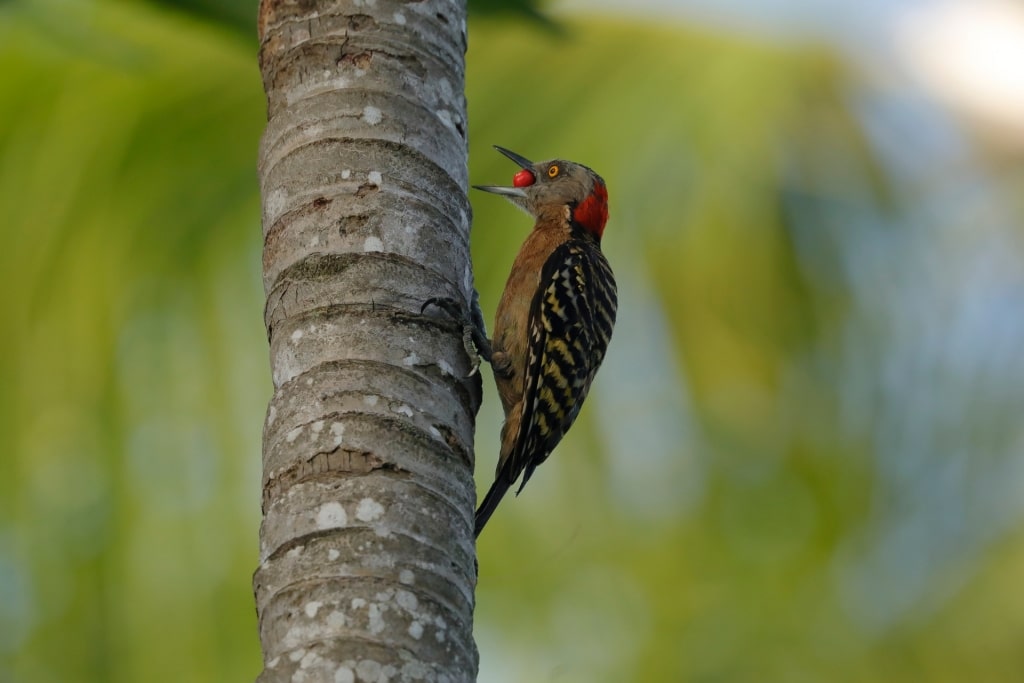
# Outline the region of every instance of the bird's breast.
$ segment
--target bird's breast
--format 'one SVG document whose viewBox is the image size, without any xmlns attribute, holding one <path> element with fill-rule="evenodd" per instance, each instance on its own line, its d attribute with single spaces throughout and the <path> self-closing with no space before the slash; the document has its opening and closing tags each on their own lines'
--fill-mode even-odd
<svg viewBox="0 0 1024 683">
<path fill-rule="evenodd" d="M 547 259 L 559 245 L 568 238 L 568 230 L 554 230 L 535 227 L 525 241 L 517 255 L 496 312 L 493 340 L 494 350 L 504 352 L 511 362 L 511 376 L 497 378 L 498 389 L 507 413 L 511 406 L 520 401 L 524 391 L 524 379 L 528 354 L 528 341 L 529 319 L 533 299 L 539 287 L 542 272 Z"/>
</svg>

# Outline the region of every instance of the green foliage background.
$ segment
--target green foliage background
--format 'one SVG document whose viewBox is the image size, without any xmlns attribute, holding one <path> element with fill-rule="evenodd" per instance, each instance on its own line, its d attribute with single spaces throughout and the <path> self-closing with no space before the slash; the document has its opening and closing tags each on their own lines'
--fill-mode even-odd
<svg viewBox="0 0 1024 683">
<path fill-rule="evenodd" d="M 495 2 L 478 4 L 468 56 L 472 179 L 500 183 L 515 170 L 488 146 L 495 142 L 534 158 L 560 156 L 585 162 L 606 176 L 613 210 L 604 246 L 620 280 L 622 313 L 608 359 L 579 425 L 520 498 L 507 501 L 481 540 L 477 622 L 482 681 L 1011 682 L 1024 678 L 1022 491 L 1022 379 L 1021 176 L 1000 170 L 953 122 L 901 93 L 877 89 L 824 48 L 782 46 L 691 29 L 595 20 L 511 22 Z M 0 681 L 250 681 L 260 669 L 250 577 L 257 560 L 260 428 L 270 388 L 263 329 L 256 155 L 265 109 L 247 13 L 235 2 L 129 3 L 43 0 L 0 5 L 0 285 L 6 293 L 0 360 Z M 486 312 L 491 312 L 528 221 L 499 199 L 474 195 L 473 259 Z M 491 393 L 481 414 L 477 453 L 481 487 L 489 484 L 501 415 Z"/>
</svg>

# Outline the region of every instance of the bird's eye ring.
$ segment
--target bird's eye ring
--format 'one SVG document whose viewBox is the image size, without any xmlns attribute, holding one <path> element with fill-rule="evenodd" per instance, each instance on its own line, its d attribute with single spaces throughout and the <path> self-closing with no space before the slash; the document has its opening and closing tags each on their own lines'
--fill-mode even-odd
<svg viewBox="0 0 1024 683">
<path fill-rule="evenodd" d="M 559 173 L 559 168 L 556 164 L 549 167 L 547 174 L 551 178 L 556 177 Z"/>
</svg>

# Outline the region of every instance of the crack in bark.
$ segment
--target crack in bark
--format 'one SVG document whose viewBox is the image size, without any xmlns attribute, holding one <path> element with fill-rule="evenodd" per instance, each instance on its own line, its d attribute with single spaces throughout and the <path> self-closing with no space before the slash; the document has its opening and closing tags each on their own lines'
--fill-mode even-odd
<svg viewBox="0 0 1024 683">
<path fill-rule="evenodd" d="M 306 308 L 300 312 L 286 312 L 278 319 L 291 321 L 297 327 L 313 322 L 329 321 L 333 318 L 349 315 L 357 315 L 379 319 L 384 318 L 396 323 L 402 323 L 423 329 L 443 330 L 449 332 L 455 330 L 461 333 L 461 328 L 451 321 L 429 317 L 412 310 L 374 301 L 366 302 L 359 302 L 328 304 Z M 266 322 L 269 331 L 274 327 L 274 321 L 268 318 Z M 276 310 L 268 313 L 276 314 Z M 287 283 L 292 285 L 297 283 Z"/>
<path fill-rule="evenodd" d="M 319 575 L 316 579 L 304 578 L 277 584 L 273 583 L 274 576 L 306 576 L 306 572 L 298 572 L 286 565 L 304 564 L 315 565 L 323 564 L 323 556 L 330 557 L 330 550 L 338 551 L 337 560 L 342 559 L 336 535 L 328 531 L 315 530 L 302 534 L 299 542 L 288 541 L 269 555 L 257 569 L 253 577 L 253 588 L 261 606 L 274 602 L 281 593 L 294 586 L 320 584 L 323 579 L 339 578 L 362 579 L 371 584 L 379 579 L 394 583 L 392 576 L 403 586 L 410 586 L 400 581 L 401 571 L 407 569 L 417 573 L 416 581 L 422 591 L 434 590 L 434 601 L 445 606 L 454 613 L 472 612 L 473 596 L 471 588 L 476 582 L 477 577 L 463 572 L 457 562 L 453 562 L 447 550 L 420 537 L 396 531 L 382 540 L 371 526 L 355 525 L 346 528 L 346 542 L 357 547 L 369 540 L 383 542 L 388 546 L 383 552 L 389 555 L 405 538 L 417 544 L 417 554 L 390 567 L 388 576 L 366 576 L 361 556 L 346 556 L 344 563 L 328 560 L 328 573 Z M 298 554 L 289 556 L 288 551 L 300 547 L 304 550 Z M 459 580 L 453 581 L 448 572 L 454 572 Z M 467 520 L 467 530 L 471 523 Z M 439 585 L 445 588 L 438 590 Z"/>
<path fill-rule="evenodd" d="M 320 375 L 326 372 L 337 371 L 364 366 L 373 369 L 378 372 L 396 372 L 401 373 L 427 386 L 439 386 L 444 388 L 448 387 L 453 378 L 449 375 L 444 375 L 440 372 L 436 375 L 413 372 L 409 368 L 377 360 L 357 358 L 351 359 L 335 359 L 319 363 L 298 375 L 282 385 L 278 391 L 283 391 L 292 386 L 299 386 L 301 380 L 314 375 Z M 322 400 L 326 400 L 336 392 L 326 392 L 319 395 Z M 455 324 L 448 321 L 448 324 Z"/>
<path fill-rule="evenodd" d="M 351 269 L 363 267 L 369 269 L 377 268 L 403 270 L 403 277 L 439 279 L 446 285 L 445 289 L 458 290 L 455 285 L 428 268 L 402 255 L 386 252 L 358 252 L 332 253 L 314 252 L 287 267 L 279 273 L 274 283 L 269 289 L 264 314 L 264 319 L 269 331 L 272 325 L 284 319 L 290 319 L 297 315 L 285 309 L 279 316 L 276 308 L 283 305 L 290 289 L 294 299 L 293 303 L 299 304 L 297 290 L 303 287 L 335 282 L 337 278 Z M 386 307 L 373 301 L 368 301 L 334 304 L 349 307 L 369 305 L 371 313 Z M 307 309 L 304 313 L 324 308 L 323 306 Z M 411 302 L 410 309 L 417 309 L 416 302 Z"/>
<path fill-rule="evenodd" d="M 291 537 L 286 541 L 277 546 L 266 558 L 257 569 L 255 573 L 258 575 L 261 571 L 265 571 L 271 564 L 285 556 L 292 548 L 302 547 L 320 538 L 330 538 L 338 532 L 338 529 L 333 528 L 331 529 L 313 530 Z M 304 580 L 314 584 L 319 579 L 306 579 Z M 254 581 L 254 588 L 261 588 L 260 584 Z M 276 595 L 276 590 L 271 596 Z"/>
<path fill-rule="evenodd" d="M 360 185 L 354 194 L 356 198 L 362 199 L 368 196 L 376 193 L 380 191 L 379 185 L 367 182 Z"/>
<path fill-rule="evenodd" d="M 262 172 L 267 176 L 273 176 L 280 165 L 290 161 L 304 166 L 311 160 L 315 163 L 324 158 L 345 157 L 351 170 L 364 172 L 373 170 L 380 158 L 400 154 L 409 162 L 387 174 L 389 179 L 386 196 L 400 195 L 401 202 L 420 200 L 433 208 L 433 213 L 442 216 L 445 223 L 454 223 L 459 211 L 470 212 L 471 207 L 462 187 L 447 170 L 421 151 L 405 147 L 402 141 L 376 137 L 360 137 L 347 134 L 325 134 L 314 139 L 302 139 L 302 123 L 268 131 L 262 152 Z M 435 115 L 424 103 L 416 103 L 399 94 L 387 93 L 389 98 L 407 102 L 429 115 Z M 267 235 L 278 229 L 281 219 L 296 208 L 292 208 L 273 217 L 273 223 L 265 228 Z M 347 183 L 354 186 L 354 181 L 348 181 L 339 173 L 322 184 Z M 381 94 L 380 91 L 364 89 L 357 92 L 368 94 Z M 311 189 L 303 185 L 296 193 L 306 193 Z M 426 176 L 435 182 L 425 184 L 420 180 Z M 292 156 L 308 153 L 310 159 Z M 455 225 L 460 235 L 464 234 L 461 225 Z M 287 144 L 297 137 L 301 140 L 296 144 Z M 310 97 L 327 96 L 327 91 Z"/>
<path fill-rule="evenodd" d="M 282 467 L 269 476 L 264 484 L 264 506 L 267 499 L 280 497 L 285 490 L 313 478 L 325 479 L 329 478 L 346 479 L 345 475 L 364 476 L 376 471 L 389 472 L 403 477 L 411 474 L 411 470 L 396 463 L 386 461 L 372 452 L 360 449 L 342 448 L 340 444 L 329 451 L 318 451 L 309 456 Z M 309 427 L 317 423 L 338 422 L 355 419 L 364 419 L 374 423 L 383 424 L 385 432 L 404 435 L 415 441 L 421 450 L 436 455 L 455 456 L 462 460 L 472 472 L 472 452 L 462 445 L 453 429 L 441 423 L 442 429 L 438 429 L 444 438 L 440 439 L 407 419 L 398 418 L 388 414 L 355 410 L 345 410 L 326 413 L 287 429 L 283 426 L 265 439 L 271 447 L 279 446 L 282 436 L 286 441 L 290 432 Z M 451 503 L 441 493 L 434 491 L 446 505 Z M 286 474 L 296 480 L 283 481 Z M 314 441 L 322 432 L 317 430 L 314 434 Z M 270 496 L 272 486 L 274 495 Z"/>
<path fill-rule="evenodd" d="M 340 218 L 337 222 L 338 233 L 340 237 L 344 237 L 347 233 L 363 229 L 366 225 L 370 218 L 370 214 L 366 213 L 356 213 Z"/>
<path fill-rule="evenodd" d="M 257 20 L 258 36 L 262 44 L 273 35 L 287 30 L 290 25 L 306 24 L 311 36 L 312 32 L 310 24 L 314 19 L 322 23 L 326 20 L 344 19 L 348 30 L 365 32 L 374 29 L 379 29 L 380 25 L 373 16 L 361 13 L 349 14 L 343 11 L 338 12 L 322 11 L 321 6 L 329 7 L 333 6 L 316 0 L 298 0 L 291 4 L 295 11 L 281 11 L 291 9 L 287 4 L 266 0 L 261 0 Z"/>
<path fill-rule="evenodd" d="M 370 451 L 350 449 L 338 446 L 330 450 L 318 451 L 304 461 L 297 462 L 272 476 L 263 486 L 262 509 L 265 512 L 270 501 L 280 496 L 286 490 L 302 483 L 339 477 L 356 476 L 363 476 L 379 471 L 405 477 L 410 476 L 410 472 L 395 463 L 385 461 Z"/>
<path fill-rule="evenodd" d="M 434 423 L 432 426 L 440 432 L 443 438 L 445 445 L 457 455 L 471 468 L 473 467 L 473 460 L 466 448 L 462 444 L 455 432 L 451 427 L 443 423 Z"/>
<path fill-rule="evenodd" d="M 369 68 L 373 58 L 373 51 L 369 50 L 363 50 L 359 52 L 346 53 L 343 49 L 342 56 L 335 62 L 336 66 L 354 66 L 355 68 L 365 70 Z"/>
</svg>

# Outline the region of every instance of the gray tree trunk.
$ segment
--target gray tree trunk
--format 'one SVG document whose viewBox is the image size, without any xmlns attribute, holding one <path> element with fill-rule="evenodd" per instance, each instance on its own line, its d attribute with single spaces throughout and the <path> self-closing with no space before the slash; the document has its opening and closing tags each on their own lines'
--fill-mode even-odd
<svg viewBox="0 0 1024 683">
<path fill-rule="evenodd" d="M 259 681 L 474 681 L 478 657 L 472 635 L 475 578 L 473 452 L 474 417 L 480 401 L 479 378 L 465 379 L 470 369 L 456 325 L 435 314 L 420 315 L 421 302 L 434 295 L 469 300 L 473 287 L 469 250 L 464 84 L 465 4 L 450 0 L 263 0 L 259 14 L 260 62 L 268 103 L 268 123 L 260 149 L 267 327 L 275 392 L 266 417 L 263 452 L 263 522 L 260 534 L 260 562 L 254 580 L 264 667 Z"/>
</svg>

